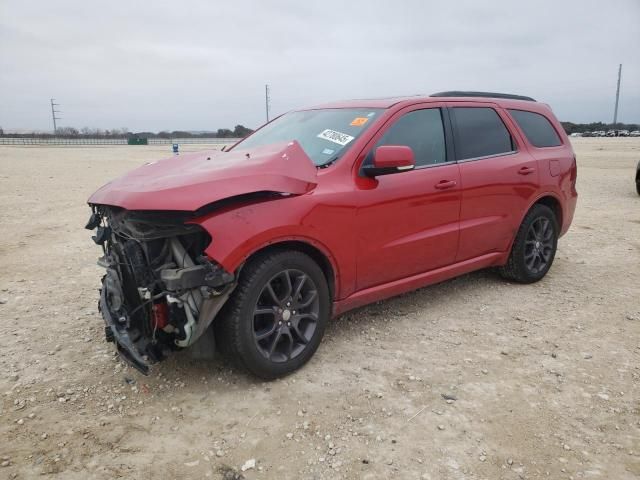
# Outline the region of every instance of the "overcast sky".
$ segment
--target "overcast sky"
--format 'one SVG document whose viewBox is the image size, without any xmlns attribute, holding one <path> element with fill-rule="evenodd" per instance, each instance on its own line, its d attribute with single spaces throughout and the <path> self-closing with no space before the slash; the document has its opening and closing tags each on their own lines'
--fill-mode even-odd
<svg viewBox="0 0 640 480">
<path fill-rule="evenodd" d="M 453 89 L 471 89 L 525 94 L 550 104 L 561 121 L 612 121 L 618 63 L 624 64 L 619 121 L 640 122 L 640 1 L 453 1 L 300 0 L 294 1 L 132 1 L 0 0 L 0 126 L 6 129 L 51 129 L 50 96 L 61 104 L 63 126 L 113 128 L 127 127 L 131 130 L 210 130 L 242 124 L 254 128 L 265 121 L 264 84 L 271 84 L 272 114 L 332 100 L 427 93 Z"/>
</svg>

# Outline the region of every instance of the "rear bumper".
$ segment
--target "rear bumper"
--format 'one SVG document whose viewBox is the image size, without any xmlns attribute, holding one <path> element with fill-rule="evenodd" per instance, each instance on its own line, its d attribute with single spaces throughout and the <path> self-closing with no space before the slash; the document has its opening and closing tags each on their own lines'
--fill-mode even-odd
<svg viewBox="0 0 640 480">
<path fill-rule="evenodd" d="M 145 375 L 149 375 L 150 365 L 148 362 L 138 350 L 127 332 L 126 325 L 121 324 L 118 319 L 110 309 L 107 300 L 107 291 L 108 287 L 106 283 L 103 283 L 99 303 L 99 309 L 105 322 L 105 332 L 107 340 L 115 343 L 119 354 L 125 361 Z"/>
</svg>

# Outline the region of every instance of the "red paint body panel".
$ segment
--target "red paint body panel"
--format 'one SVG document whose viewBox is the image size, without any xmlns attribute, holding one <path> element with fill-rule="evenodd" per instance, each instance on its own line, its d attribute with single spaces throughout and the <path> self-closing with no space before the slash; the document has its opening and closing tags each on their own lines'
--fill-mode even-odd
<svg viewBox="0 0 640 480">
<path fill-rule="evenodd" d="M 130 210 L 169 210 L 194 211 L 208 204 L 234 196 L 260 191 L 269 191 L 296 194 L 305 193 L 315 186 L 317 171 L 297 141 L 272 145 L 253 150 L 249 159 L 244 152 L 201 152 L 173 157 L 144 165 L 103 186 L 90 197 L 89 203 L 117 206 Z"/>
<path fill-rule="evenodd" d="M 335 286 L 334 313 L 338 314 L 351 308 L 450 278 L 476 269 L 505 263 L 518 226 L 531 205 L 543 197 L 551 197 L 559 202 L 561 213 L 561 234 L 566 232 L 572 220 L 577 198 L 575 187 L 575 158 L 568 139 L 547 105 L 535 102 L 501 99 L 411 97 L 399 99 L 360 100 L 330 104 L 313 108 L 344 108 L 359 107 L 384 108 L 365 133 L 353 141 L 338 162 L 325 169 L 317 169 L 297 143 L 282 144 L 250 150 L 250 159 L 241 148 L 227 153 L 200 153 L 176 157 L 142 167 L 102 187 L 88 200 L 92 204 L 107 204 L 134 210 L 195 210 L 219 200 L 247 193 L 265 191 L 287 193 L 281 197 L 232 203 L 193 220 L 209 232 L 212 239 L 205 253 L 229 271 L 235 271 L 253 254 L 269 245 L 287 241 L 303 242 L 314 247 L 326 257 L 333 269 Z M 516 142 L 516 153 L 473 161 L 445 163 L 370 179 L 360 174 L 360 166 L 386 129 L 405 113 L 418 109 L 490 105 L 497 110 Z M 527 140 L 507 111 L 512 108 L 534 111 L 549 119 L 563 141 L 561 147 L 535 148 Z"/>
<path fill-rule="evenodd" d="M 507 113 L 494 103 L 466 102 L 456 102 L 449 105 L 457 107 L 481 106 L 495 109 L 509 131 L 515 144 L 513 153 L 487 158 L 459 162 L 462 181 L 462 204 L 460 216 L 460 241 L 456 261 L 462 261 L 493 252 L 503 252 L 508 250 L 522 220 L 522 214 L 526 211 L 539 190 L 539 175 L 537 161 L 524 146 L 522 137 Z"/>
</svg>

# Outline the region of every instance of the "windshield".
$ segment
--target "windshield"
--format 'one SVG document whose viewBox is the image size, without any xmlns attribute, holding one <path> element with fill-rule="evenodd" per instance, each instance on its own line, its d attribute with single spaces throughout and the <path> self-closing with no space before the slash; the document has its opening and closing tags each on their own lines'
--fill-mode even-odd
<svg viewBox="0 0 640 480">
<path fill-rule="evenodd" d="M 348 149 L 349 145 L 365 131 L 374 121 L 382 109 L 352 109 L 330 109 L 299 111 L 287 113 L 268 124 L 237 145 L 235 149 L 242 150 L 280 142 L 296 140 L 317 167 L 326 165 L 336 160 Z"/>
</svg>

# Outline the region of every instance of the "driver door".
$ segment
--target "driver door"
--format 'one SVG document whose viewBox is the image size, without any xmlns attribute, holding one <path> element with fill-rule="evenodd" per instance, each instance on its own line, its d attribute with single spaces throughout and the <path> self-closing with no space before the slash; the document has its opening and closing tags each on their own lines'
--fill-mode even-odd
<svg viewBox="0 0 640 480">
<path fill-rule="evenodd" d="M 431 104 L 414 106 L 397 113 L 382 130 L 370 141 L 362 165 L 372 163 L 375 148 L 384 145 L 406 145 L 413 149 L 416 165 L 414 170 L 383 175 L 372 179 L 359 177 L 357 182 L 359 199 L 356 217 L 357 235 L 357 289 L 360 290 L 436 269 L 454 263 L 458 247 L 461 198 L 461 186 L 459 168 L 453 157 L 451 145 L 450 130 L 445 126 L 447 111 Z"/>
</svg>

